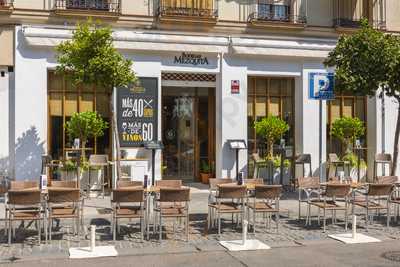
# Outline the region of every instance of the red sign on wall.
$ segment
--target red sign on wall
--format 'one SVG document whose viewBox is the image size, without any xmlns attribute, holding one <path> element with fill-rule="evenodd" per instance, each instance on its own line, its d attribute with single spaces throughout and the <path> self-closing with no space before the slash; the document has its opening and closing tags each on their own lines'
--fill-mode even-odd
<svg viewBox="0 0 400 267">
<path fill-rule="evenodd" d="M 239 94 L 240 92 L 240 81 L 238 80 L 231 80 L 231 94 Z"/>
</svg>

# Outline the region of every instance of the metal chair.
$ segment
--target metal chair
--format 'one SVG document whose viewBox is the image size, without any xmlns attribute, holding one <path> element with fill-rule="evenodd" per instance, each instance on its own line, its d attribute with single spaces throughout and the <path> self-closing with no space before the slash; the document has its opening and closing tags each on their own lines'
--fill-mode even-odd
<svg viewBox="0 0 400 267">
<path fill-rule="evenodd" d="M 396 176 L 377 176 L 376 179 L 376 183 L 381 184 L 394 184 L 398 182 L 399 180 L 400 179 Z"/>
<path fill-rule="evenodd" d="M 368 184 L 368 190 L 363 200 L 357 199 L 353 201 L 353 205 L 358 206 L 366 210 L 366 229 L 368 232 L 369 216 L 369 211 L 372 210 L 380 211 L 381 210 L 386 210 L 387 218 L 387 227 L 389 226 L 390 218 L 390 210 L 391 198 L 394 187 L 394 184 Z M 382 199 L 386 201 L 386 205 L 381 204 Z"/>
<path fill-rule="evenodd" d="M 216 203 L 211 203 L 208 205 L 209 209 L 209 215 L 211 210 L 214 210 L 217 215 L 218 227 L 218 234 L 220 237 L 221 231 L 221 214 L 232 214 L 232 223 L 233 221 L 233 214 L 241 215 L 242 227 L 243 225 L 243 220 L 245 212 L 245 206 L 247 195 L 247 189 L 245 185 L 224 185 L 222 184 L 217 186 L 218 188 L 216 196 Z M 208 219 L 212 220 L 211 216 L 208 216 Z M 210 221 L 208 223 L 210 226 Z"/>
<path fill-rule="evenodd" d="M 315 195 L 318 200 L 321 193 L 320 185 L 320 181 L 319 177 L 300 177 L 297 179 L 298 187 L 298 219 L 300 222 L 301 218 L 301 203 L 306 203 L 307 205 L 307 210 L 311 209 L 310 208 L 310 203 L 312 200 L 312 195 Z M 306 195 L 306 199 L 302 199 L 302 192 Z"/>
<path fill-rule="evenodd" d="M 143 189 L 143 182 L 139 181 L 126 181 L 122 180 L 124 181 L 117 181 L 117 188 L 132 187 L 142 187 Z"/>
<path fill-rule="evenodd" d="M 154 210 L 155 212 L 155 225 L 157 225 L 157 221 L 156 218 L 158 218 L 159 237 L 159 241 L 162 242 L 162 226 L 163 218 L 174 218 L 173 229 L 175 235 L 176 229 L 176 224 L 175 220 L 183 218 L 185 219 L 185 223 L 186 241 L 190 240 L 189 239 L 189 212 L 190 192 L 190 188 L 173 188 L 161 187 L 159 197 L 156 201 Z M 163 203 L 168 203 L 167 205 L 163 205 Z M 173 202 L 173 205 L 168 204 Z"/>
<path fill-rule="evenodd" d="M 319 201 L 310 201 L 310 205 L 318 207 L 318 222 L 320 215 L 320 209 L 324 210 L 323 211 L 323 233 L 326 229 L 326 211 L 332 211 L 333 215 L 333 223 L 337 222 L 336 221 L 336 211 L 345 211 L 344 221 L 345 219 L 345 229 L 347 232 L 348 220 L 348 209 L 351 191 L 350 184 L 327 184 L 326 191 L 323 195 L 323 199 Z M 344 206 L 339 204 L 337 198 L 344 199 Z M 309 221 L 310 213 L 308 215 L 307 221 Z"/>
<path fill-rule="evenodd" d="M 69 188 L 78 188 L 77 181 L 51 181 L 51 186 L 49 187 Z"/>
<path fill-rule="evenodd" d="M 262 159 L 259 155 L 258 153 L 253 153 L 252 156 L 254 163 L 254 171 L 253 178 L 259 178 L 260 168 L 266 168 L 267 164 L 266 160 Z"/>
<path fill-rule="evenodd" d="M 10 189 L 13 190 L 30 189 L 39 189 L 39 183 L 35 181 L 11 181 L 10 185 Z"/>
<path fill-rule="evenodd" d="M 38 230 L 38 239 L 39 245 L 41 242 L 41 223 L 43 220 L 43 216 L 41 198 L 41 191 L 37 188 L 32 189 L 16 190 L 9 190 L 7 195 L 8 195 L 7 205 L 8 209 L 8 244 L 11 245 L 12 236 L 15 236 L 15 230 L 13 226 L 13 221 L 36 221 Z M 47 235 L 47 229 L 46 231 L 46 237 Z"/>
<path fill-rule="evenodd" d="M 117 188 L 112 191 L 112 200 L 111 198 L 112 206 L 112 224 L 113 240 L 116 241 L 117 228 L 119 231 L 118 220 L 125 218 L 130 219 L 140 219 L 141 241 L 143 241 L 144 235 L 144 222 L 146 218 L 145 211 L 145 204 L 144 191 L 143 187 L 141 188 Z"/>
<path fill-rule="evenodd" d="M 302 177 L 305 177 L 305 165 L 308 164 L 309 166 L 309 175 L 311 178 L 312 174 L 312 167 L 311 158 L 311 154 L 301 154 L 297 156 L 295 160 L 295 165 L 302 165 Z"/>
<path fill-rule="evenodd" d="M 180 188 L 182 185 L 182 180 L 158 180 L 155 185 L 158 187 L 171 188 Z"/>
<path fill-rule="evenodd" d="M 48 190 L 47 211 L 48 213 L 48 225 L 49 239 L 52 240 L 53 219 L 73 219 L 73 231 L 78 237 L 80 232 L 80 227 L 83 227 L 82 221 L 80 217 L 81 215 L 81 207 L 83 199 L 81 198 L 80 191 L 77 187 L 71 188 L 66 189 L 65 187 L 49 187 Z"/>
<path fill-rule="evenodd" d="M 208 216 L 212 217 L 210 218 L 208 218 L 208 228 L 212 227 L 211 226 L 210 224 L 213 224 L 214 226 L 214 221 L 210 219 L 215 217 L 213 215 L 214 209 L 210 208 L 211 207 L 210 204 L 216 204 L 216 196 L 218 188 L 218 185 L 228 184 L 232 184 L 236 182 L 233 179 L 229 178 L 210 178 L 209 181 L 209 194 L 208 201 L 209 209 Z"/>
<path fill-rule="evenodd" d="M 101 168 L 101 189 L 103 198 L 104 198 L 105 192 L 105 185 L 107 184 L 105 181 L 105 169 L 107 169 L 107 174 L 108 172 L 108 166 L 109 162 L 108 159 L 108 155 L 104 155 L 98 154 L 99 155 L 92 154 L 89 158 L 89 167 L 92 168 Z M 88 192 L 90 195 L 91 179 L 91 175 L 89 170 Z"/>
<path fill-rule="evenodd" d="M 328 165 L 329 163 L 328 172 L 328 176 L 331 176 L 331 167 L 335 167 L 335 171 L 334 176 L 337 177 L 338 175 L 338 168 L 342 168 L 343 172 L 347 171 L 346 170 L 346 165 L 347 167 L 348 173 L 350 176 L 350 163 L 347 161 L 340 160 L 336 153 L 329 153 L 328 158 Z"/>
<path fill-rule="evenodd" d="M 376 181 L 376 177 L 378 176 L 378 168 L 379 164 L 383 165 L 383 169 L 382 176 L 385 176 L 386 174 L 386 165 L 389 165 L 389 174 L 391 174 L 392 168 L 393 167 L 392 162 L 392 158 L 391 154 L 384 154 L 380 153 L 382 154 L 377 154 L 375 155 L 374 166 L 374 181 Z"/>
<path fill-rule="evenodd" d="M 262 213 L 265 220 L 268 216 L 268 221 L 269 223 L 272 214 L 274 213 L 277 227 L 277 233 L 279 229 L 279 202 L 282 192 L 282 185 L 255 185 L 255 193 L 254 197 L 252 201 L 247 202 L 247 207 L 249 212 L 247 214 L 249 222 L 250 220 L 250 211 L 252 211 L 252 218 L 253 230 L 254 234 L 256 230 L 255 228 L 256 222 L 256 213 Z M 270 223 L 267 224 L 270 225 Z"/>
</svg>

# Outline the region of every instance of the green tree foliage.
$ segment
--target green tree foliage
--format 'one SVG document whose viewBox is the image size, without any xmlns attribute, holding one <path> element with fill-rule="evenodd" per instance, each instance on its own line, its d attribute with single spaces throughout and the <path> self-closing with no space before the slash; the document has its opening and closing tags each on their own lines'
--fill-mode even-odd
<svg viewBox="0 0 400 267">
<path fill-rule="evenodd" d="M 69 121 L 65 124 L 66 131 L 71 140 L 75 138 L 79 138 L 83 149 L 82 155 L 82 159 L 85 159 L 85 150 L 86 144 L 89 138 L 94 138 L 99 137 L 104 135 L 104 130 L 108 128 L 108 123 L 103 120 L 96 112 L 88 111 L 86 112 L 74 113 Z"/>
<path fill-rule="evenodd" d="M 324 64 L 329 67 L 335 67 L 335 90 L 349 92 L 356 95 L 373 96 L 379 95 L 382 98 L 382 92 L 396 100 L 399 105 L 400 101 L 400 41 L 399 37 L 391 34 L 386 34 L 374 29 L 368 25 L 368 20 L 363 20 L 361 29 L 351 35 L 342 35 L 339 39 L 337 46 L 329 55 Z M 394 146 L 392 176 L 396 173 L 399 150 L 400 124 L 400 109 L 398 109 L 398 115 L 394 140 Z"/>
<path fill-rule="evenodd" d="M 264 137 L 266 141 L 267 145 L 268 153 L 267 157 L 269 158 L 273 158 L 273 144 L 282 137 L 283 134 L 289 130 L 289 125 L 283 120 L 278 117 L 270 115 L 268 117 L 264 118 L 260 121 L 255 122 L 254 125 L 257 134 Z"/>
<path fill-rule="evenodd" d="M 108 88 L 128 85 L 136 80 L 134 72 L 132 70 L 132 61 L 124 58 L 113 46 L 112 30 L 108 27 L 102 27 L 98 24 L 93 23 L 90 19 L 87 23 L 79 24 L 74 32 L 72 40 L 62 42 L 56 47 L 57 59 L 59 64 L 56 69 L 58 73 L 67 74 L 72 80 L 75 85 L 80 84 L 98 84 Z"/>
<path fill-rule="evenodd" d="M 342 142 L 346 149 L 346 154 L 351 152 L 352 146 L 355 142 L 355 140 L 363 136 L 365 131 L 364 123 L 358 118 L 347 117 L 343 117 L 337 119 L 333 122 L 331 131 L 331 135 L 337 138 Z"/>
</svg>

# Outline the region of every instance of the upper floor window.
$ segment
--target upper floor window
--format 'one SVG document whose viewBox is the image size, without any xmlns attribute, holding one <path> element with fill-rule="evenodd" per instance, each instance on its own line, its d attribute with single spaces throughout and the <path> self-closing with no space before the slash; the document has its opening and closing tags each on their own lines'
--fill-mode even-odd
<svg viewBox="0 0 400 267">
<path fill-rule="evenodd" d="M 120 0 L 56 0 L 55 5 L 55 9 L 58 10 L 91 10 L 96 11 L 111 12 L 118 13 L 120 10 Z"/>
<path fill-rule="evenodd" d="M 250 5 L 250 14 L 248 20 L 250 23 L 258 25 L 262 23 L 272 25 L 268 22 L 278 23 L 281 22 L 295 26 L 295 24 L 300 24 L 296 27 L 300 27 L 306 23 L 307 5 L 307 0 L 258 0 Z"/>
<path fill-rule="evenodd" d="M 159 5 L 159 16 L 162 17 L 170 17 L 168 16 L 175 17 L 187 17 L 208 18 L 216 18 L 218 15 L 215 0 L 160 0 Z"/>
</svg>

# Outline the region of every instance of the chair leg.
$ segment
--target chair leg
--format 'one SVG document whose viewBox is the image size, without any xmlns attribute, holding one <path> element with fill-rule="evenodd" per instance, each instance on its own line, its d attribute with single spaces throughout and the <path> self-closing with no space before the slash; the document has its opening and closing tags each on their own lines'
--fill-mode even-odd
<svg viewBox="0 0 400 267">
<path fill-rule="evenodd" d="M 12 221 L 10 218 L 8 225 L 8 244 L 10 247 L 11 243 L 12 227 Z"/>
<path fill-rule="evenodd" d="M 162 240 L 162 214 L 160 209 L 159 216 L 159 241 L 161 244 Z"/>
<path fill-rule="evenodd" d="M 346 203 L 345 212 L 345 231 L 347 231 L 348 227 L 348 216 L 347 205 Z"/>
<path fill-rule="evenodd" d="M 276 221 L 277 233 L 279 233 L 279 228 L 280 216 L 279 212 L 274 213 L 277 215 L 275 215 L 276 217 Z"/>
<path fill-rule="evenodd" d="M 48 220 L 49 235 L 49 239 L 51 242 L 52 238 L 52 217 L 50 216 Z"/>
<path fill-rule="evenodd" d="M 190 223 L 189 219 L 189 215 L 187 212 L 186 221 L 186 226 L 185 224 L 186 230 L 186 242 L 190 241 L 189 240 L 189 223 Z"/>
<path fill-rule="evenodd" d="M 252 210 L 253 214 L 253 232 L 255 235 L 256 231 L 256 210 L 254 209 Z"/>
<path fill-rule="evenodd" d="M 217 221 L 218 219 L 218 236 L 220 239 L 221 235 L 221 216 L 219 210 L 218 212 L 218 216 L 217 214 L 218 218 Z"/>
<path fill-rule="evenodd" d="M 389 227 L 391 215 L 390 214 L 390 207 L 388 204 L 387 209 L 387 227 Z"/>
<path fill-rule="evenodd" d="M 113 224 L 113 230 L 112 228 L 113 234 L 113 241 L 116 241 L 116 224 L 117 224 L 115 216 L 113 214 L 113 222 L 112 226 Z"/>
<path fill-rule="evenodd" d="M 145 241 L 144 240 L 144 217 L 141 217 L 140 220 L 141 236 L 141 242 Z"/>
<path fill-rule="evenodd" d="M 326 230 L 326 210 L 324 207 L 323 212 L 323 217 L 324 215 L 323 222 L 323 232 L 327 231 Z"/>
<path fill-rule="evenodd" d="M 366 212 L 366 231 L 368 232 L 369 217 L 369 210 L 367 207 Z"/>
</svg>

